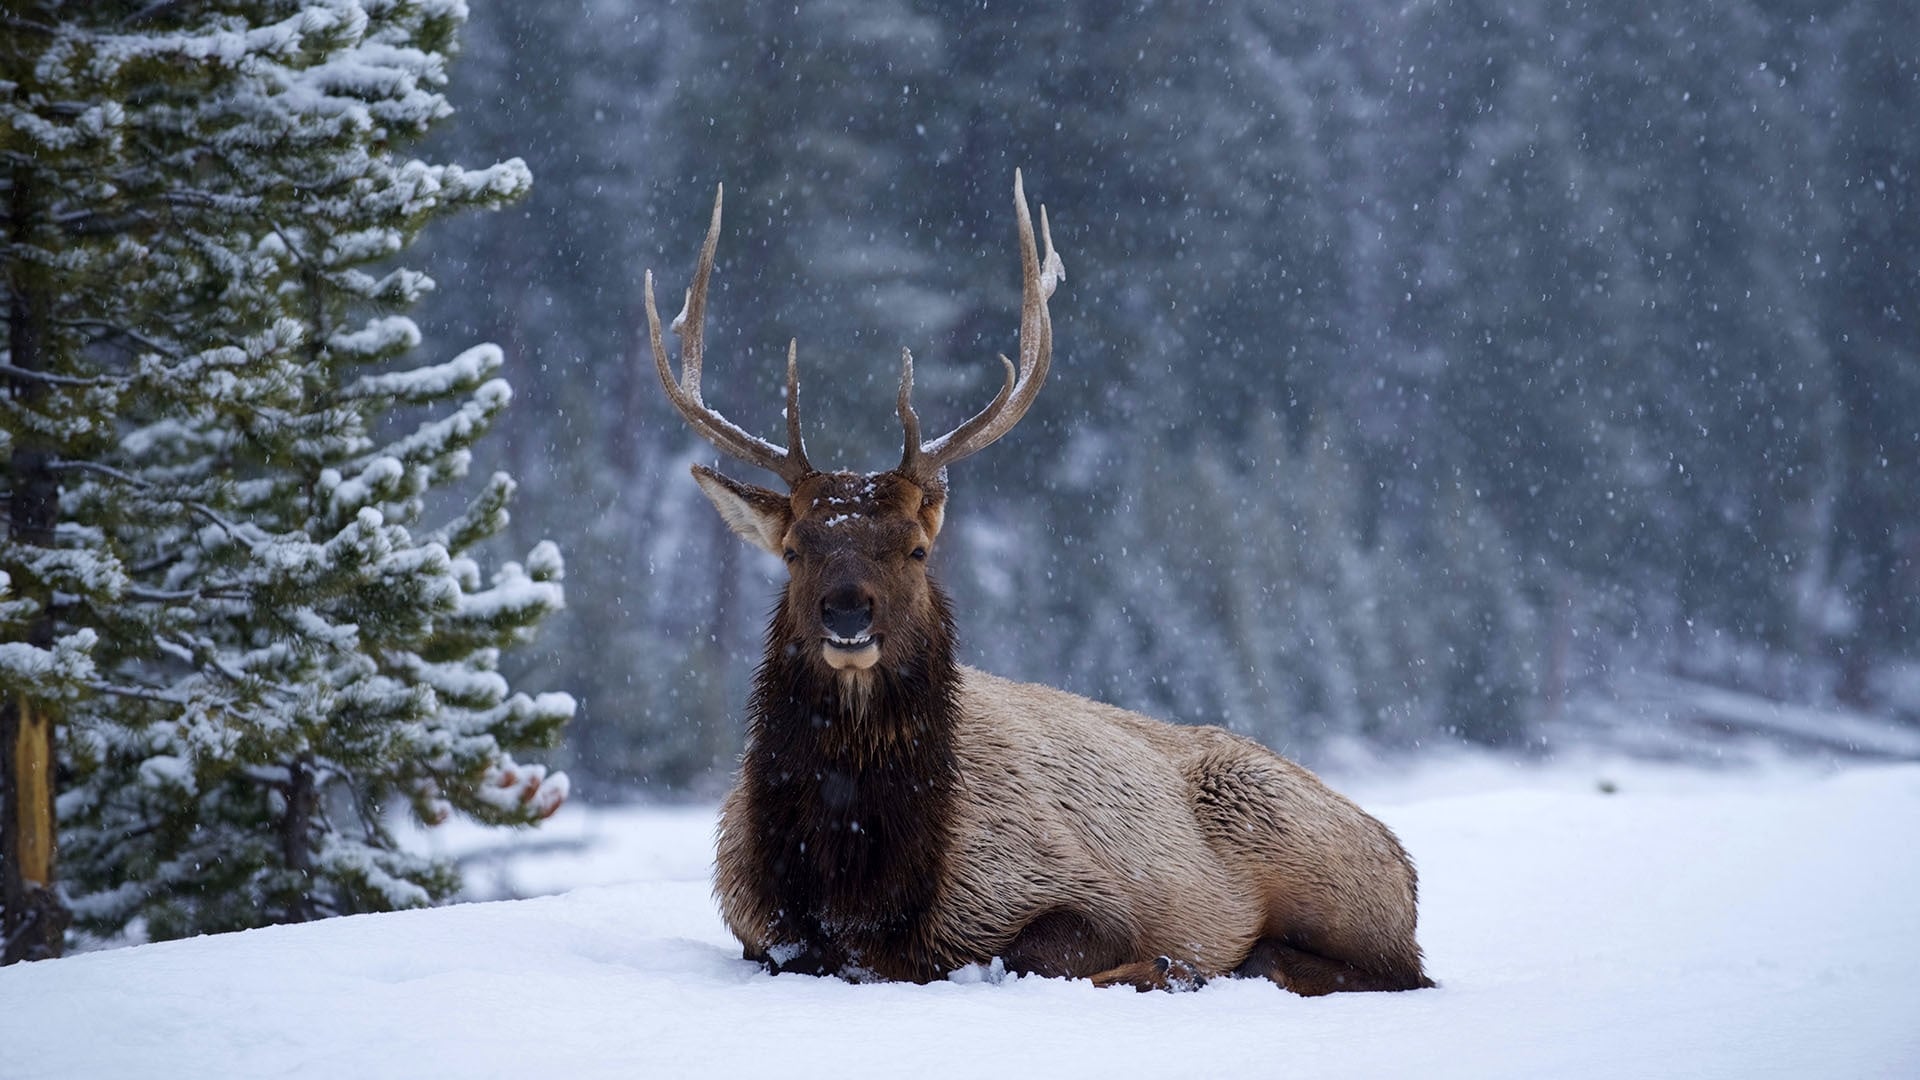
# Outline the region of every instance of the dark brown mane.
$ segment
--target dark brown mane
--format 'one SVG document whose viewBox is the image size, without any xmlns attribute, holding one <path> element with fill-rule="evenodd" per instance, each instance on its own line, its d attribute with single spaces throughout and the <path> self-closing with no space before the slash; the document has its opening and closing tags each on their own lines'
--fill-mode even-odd
<svg viewBox="0 0 1920 1080">
<path fill-rule="evenodd" d="M 784 969 L 866 969 L 887 978 L 935 978 L 953 963 L 935 955 L 921 932 L 921 916 L 931 907 L 942 879 L 955 777 L 952 737 L 958 709 L 952 616 L 945 595 L 935 587 L 933 609 L 902 665 L 879 665 L 863 683 L 870 687 L 859 701 L 846 698 L 849 682 L 821 664 L 812 642 L 794 628 L 784 591 L 770 627 L 750 706 L 748 748 L 741 768 L 750 816 L 746 824 L 758 849 L 765 881 L 801 940 L 836 943 L 839 954 L 775 962 Z"/>
</svg>

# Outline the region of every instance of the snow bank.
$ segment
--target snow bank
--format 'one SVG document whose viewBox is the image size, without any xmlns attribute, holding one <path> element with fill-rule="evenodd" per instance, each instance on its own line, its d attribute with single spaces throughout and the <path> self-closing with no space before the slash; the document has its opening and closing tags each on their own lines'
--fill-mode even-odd
<svg viewBox="0 0 1920 1080">
<path fill-rule="evenodd" d="M 1400 832 L 1423 871 L 1422 937 L 1440 990 L 1302 1000 L 1265 983 L 1221 981 L 1186 996 L 1094 990 L 1089 984 L 1035 978 L 865 987 L 799 976 L 768 977 L 742 961 L 708 900 L 711 811 L 666 810 L 612 815 L 628 877 L 553 897 L 362 917 L 105 952 L 0 970 L 0 1040 L 8 1078 L 135 1076 L 607 1077 L 856 1076 L 1107 1076 L 1143 1068 L 1192 1076 L 1713 1077 L 1920 1075 L 1920 1008 L 1910 982 L 1920 956 L 1913 906 L 1920 893 L 1920 765 L 1865 769 L 1827 778 L 1705 779 L 1643 785 L 1630 773 L 1606 786 L 1476 775 L 1452 792 L 1397 805 L 1373 790 L 1374 809 Z"/>
</svg>

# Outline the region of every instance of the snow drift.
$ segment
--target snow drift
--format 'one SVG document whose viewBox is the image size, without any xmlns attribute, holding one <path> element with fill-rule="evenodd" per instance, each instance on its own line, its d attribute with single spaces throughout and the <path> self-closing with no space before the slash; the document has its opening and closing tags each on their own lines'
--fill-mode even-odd
<svg viewBox="0 0 1920 1080">
<path fill-rule="evenodd" d="M 997 979 L 982 971 L 930 986 L 848 984 L 800 976 L 769 977 L 740 960 L 708 897 L 711 811 L 647 810 L 588 815 L 601 855 L 553 863 L 595 883 L 558 896 L 353 918 L 103 952 L 0 970 L 0 1071 L 10 1078 L 340 1076 L 1089 1076 L 1143 1068 L 1199 1076 L 1647 1077 L 1908 1076 L 1920 1074 L 1919 930 L 1912 915 L 1920 889 L 1920 765 L 1810 776 L 1733 777 L 1639 772 L 1526 774 L 1477 770 L 1423 786 L 1348 784 L 1398 832 L 1422 865 L 1424 942 L 1439 990 L 1301 1000 L 1263 981 L 1217 981 L 1196 994 L 1145 995 L 1059 980 Z"/>
</svg>

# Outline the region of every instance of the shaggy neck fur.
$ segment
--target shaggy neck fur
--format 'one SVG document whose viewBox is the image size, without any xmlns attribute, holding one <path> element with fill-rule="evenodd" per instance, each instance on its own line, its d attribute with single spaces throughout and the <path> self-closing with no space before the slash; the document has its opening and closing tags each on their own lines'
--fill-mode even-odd
<svg viewBox="0 0 1920 1080">
<path fill-rule="evenodd" d="M 909 640 L 888 641 L 890 656 L 856 676 L 830 670 L 819 660 L 818 645 L 795 627 L 783 595 L 755 681 L 743 778 L 767 898 L 801 941 L 848 970 L 919 981 L 944 975 L 943 960 L 923 937 L 924 916 L 937 897 L 947 847 L 956 773 L 951 740 L 958 710 L 951 613 L 944 595 L 935 587 L 931 615 Z"/>
</svg>

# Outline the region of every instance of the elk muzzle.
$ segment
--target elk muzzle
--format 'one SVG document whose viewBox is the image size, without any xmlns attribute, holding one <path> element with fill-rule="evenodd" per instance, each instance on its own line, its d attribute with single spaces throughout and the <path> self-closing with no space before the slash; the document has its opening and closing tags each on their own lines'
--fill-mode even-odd
<svg viewBox="0 0 1920 1080">
<path fill-rule="evenodd" d="M 876 663 L 879 656 L 879 640 L 873 631 L 873 597 L 868 591 L 856 585 L 845 584 L 828 591 L 821 602 L 821 619 L 825 634 L 823 641 L 823 657 L 829 665 L 837 670 L 864 670 Z"/>
</svg>

